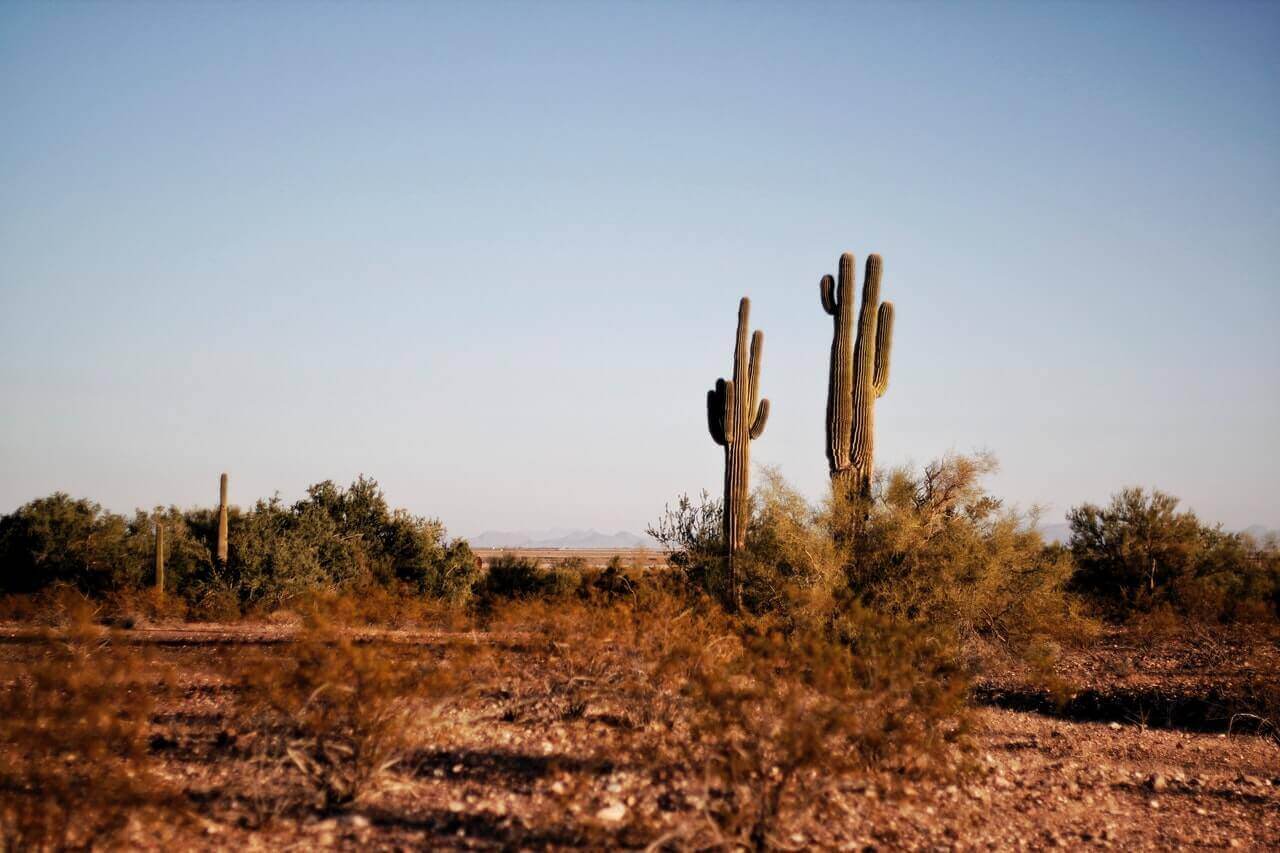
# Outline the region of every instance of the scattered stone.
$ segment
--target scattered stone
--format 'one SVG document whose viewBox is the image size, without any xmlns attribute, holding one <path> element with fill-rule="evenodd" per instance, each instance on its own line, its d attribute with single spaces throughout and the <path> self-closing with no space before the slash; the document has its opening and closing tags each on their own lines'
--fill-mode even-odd
<svg viewBox="0 0 1280 853">
<path fill-rule="evenodd" d="M 618 823 L 624 820 L 628 812 L 627 806 L 620 802 L 615 802 L 596 812 L 596 818 L 602 822 L 611 823 Z"/>
</svg>

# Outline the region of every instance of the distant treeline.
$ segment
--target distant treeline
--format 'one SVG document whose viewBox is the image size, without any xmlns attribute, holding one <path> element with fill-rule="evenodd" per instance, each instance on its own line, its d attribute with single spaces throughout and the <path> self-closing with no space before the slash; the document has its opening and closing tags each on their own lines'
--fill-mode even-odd
<svg viewBox="0 0 1280 853">
<path fill-rule="evenodd" d="M 424 596 L 454 600 L 466 598 L 480 570 L 467 541 L 447 538 L 445 527 L 437 520 L 390 509 L 375 480 L 362 477 L 344 489 L 327 480 L 310 487 L 302 500 L 286 505 L 278 497 L 257 501 L 250 509 L 229 508 L 228 558 L 223 565 L 216 558 L 217 508 L 137 510 L 131 518 L 104 510 L 99 504 L 59 493 L 35 500 L 0 518 L 0 593 L 34 593 L 59 583 L 93 596 L 146 588 L 154 585 L 157 525 L 164 528 L 165 593 L 180 597 L 195 608 L 218 612 L 256 608 L 267 610 L 318 592 L 353 592 L 372 587 L 400 586 Z"/>
<path fill-rule="evenodd" d="M 745 603 L 760 613 L 785 608 L 783 589 L 829 587 L 833 594 L 930 622 L 968 612 L 966 624 L 1006 633 L 997 623 L 1018 612 L 1028 628 L 1074 606 L 1063 595 L 1111 618 L 1162 610 L 1209 621 L 1274 620 L 1280 612 L 1280 544 L 1206 525 L 1162 491 L 1122 490 L 1105 507 L 1086 503 L 1069 511 L 1070 539 L 1065 545 L 1045 545 L 1031 520 L 1012 515 L 976 485 L 988 462 L 957 456 L 928 467 L 922 475 L 890 471 L 878 484 L 862 554 L 853 560 L 832 547 L 833 508 L 816 509 L 773 480 L 756 492 L 743 560 Z M 548 572 L 531 560 L 503 556 L 486 574 L 466 540 L 449 539 L 440 521 L 390 509 L 376 482 L 362 476 L 345 489 L 327 481 L 313 485 L 297 503 L 261 499 L 247 510 L 230 506 L 227 560 L 217 560 L 218 508 L 137 510 L 131 518 L 59 492 L 30 502 L 0 518 L 0 594 L 22 595 L 69 587 L 91 597 L 125 596 L 155 587 L 156 526 L 164 527 L 164 597 L 193 616 L 219 618 L 249 611 L 268 612 L 322 595 L 372 591 L 454 604 L 487 604 L 496 597 L 552 597 L 583 589 L 628 590 L 641 579 L 619 575 L 621 563 L 600 577 L 578 578 L 580 566 Z M 721 503 L 709 499 L 696 506 L 685 499 L 649 531 L 671 551 L 672 577 L 698 588 L 714 589 L 722 572 Z"/>
</svg>

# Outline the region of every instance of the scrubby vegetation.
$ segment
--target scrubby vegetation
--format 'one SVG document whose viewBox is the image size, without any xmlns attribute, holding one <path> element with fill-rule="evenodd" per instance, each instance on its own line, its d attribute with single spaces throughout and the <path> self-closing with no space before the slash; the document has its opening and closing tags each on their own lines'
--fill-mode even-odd
<svg viewBox="0 0 1280 853">
<path fill-rule="evenodd" d="M 995 461 L 980 455 L 946 457 L 922 468 L 884 472 L 868 497 L 839 493 L 816 507 L 769 470 L 751 498 L 749 531 L 737 558 L 742 606 L 729 601 L 721 504 L 707 498 L 677 500 L 649 531 L 672 549 L 667 569 L 650 569 L 614 559 L 601 570 L 570 560 L 549 568 L 518 554 L 499 556 L 482 572 L 464 542 L 447 540 L 440 523 L 390 510 L 371 479 L 344 489 L 322 482 L 291 507 L 273 499 L 231 514 L 227 565 L 213 559 L 216 511 L 138 513 L 131 521 L 59 494 L 33 502 L 0 520 L 0 552 L 10 614 L 62 625 L 34 665 L 15 652 L 0 657 L 0 829 L 9 847 L 77 847 L 89 832 L 124 847 L 147 814 L 214 815 L 229 808 L 239 825 L 263 832 L 290 820 L 404 808 L 403 793 L 470 770 L 477 746 L 456 746 L 465 731 L 484 738 L 483 762 L 509 761 L 547 781 L 552 811 L 572 815 L 591 804 L 570 835 L 493 837 L 498 844 L 656 845 L 655 849 L 777 849 L 796 845 L 796 828 L 840 823 L 850 779 L 887 794 L 929 781 L 964 784 L 975 771 L 972 698 L 994 653 L 1024 674 L 1032 692 L 1013 697 L 1081 699 L 1058 673 L 1060 651 L 1097 635 L 1102 617 L 1142 612 L 1217 620 L 1260 618 L 1275 607 L 1275 548 L 1205 527 L 1164 496 L 1125 492 L 1110 507 L 1074 509 L 1071 547 L 1045 546 L 1035 516 L 1006 506 L 982 487 Z M 219 651 L 199 683 L 140 654 L 95 622 L 129 608 L 185 615 L 257 616 L 272 643 Z M 156 763 L 190 753 L 193 761 L 235 763 L 236 774 L 202 799 L 178 801 Z M 1229 719 L 1273 726 L 1275 679 L 1254 675 Z M 216 696 L 215 732 L 192 736 L 159 708 Z M 163 596 L 150 588 L 155 519 L 167 525 L 169 582 Z M 594 777 L 622 767 L 645 781 L 625 803 Z M 452 834 L 472 800 L 448 804 L 447 818 L 413 818 Z M 595 745 L 565 759 L 569 731 Z"/>
<path fill-rule="evenodd" d="M 1076 565 L 1074 586 L 1115 614 L 1169 610 L 1181 616 L 1221 622 L 1273 620 L 1280 614 L 1280 544 L 1273 539 L 1261 543 L 1246 534 L 1228 532 L 1200 521 L 1192 511 L 1178 511 L 1178 498 L 1160 491 L 1129 487 L 1114 495 L 1106 507 L 1085 503 L 1069 512 L 1071 535 L 1069 546 Z"/>
<path fill-rule="evenodd" d="M 277 498 L 259 501 L 247 511 L 230 511 L 229 555 L 225 566 L 216 561 L 217 512 L 211 509 L 138 511 L 131 520 L 104 510 L 98 504 L 59 493 L 31 502 L 0 518 L 0 593 L 31 594 L 64 584 L 92 596 L 130 602 L 134 606 L 155 606 L 137 595 L 153 583 L 156 524 L 165 526 L 166 588 L 197 618 L 230 618 L 245 610 L 269 611 L 285 606 L 297 606 L 320 595 L 394 589 L 397 595 L 420 596 L 456 602 L 466 600 L 479 573 L 478 561 L 464 540 L 448 540 L 441 522 L 390 509 L 374 480 L 361 477 L 344 490 L 328 480 L 310 487 L 305 498 L 288 506 Z"/>
</svg>

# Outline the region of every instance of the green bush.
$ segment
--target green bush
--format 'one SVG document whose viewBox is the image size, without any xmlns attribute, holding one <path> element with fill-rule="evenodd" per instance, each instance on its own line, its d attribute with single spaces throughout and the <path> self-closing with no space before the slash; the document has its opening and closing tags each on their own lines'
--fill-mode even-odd
<svg viewBox="0 0 1280 853">
<path fill-rule="evenodd" d="M 1221 527 L 1204 525 L 1192 511 L 1178 511 L 1178 498 L 1160 491 L 1129 487 L 1115 494 L 1106 508 L 1087 503 L 1071 509 L 1068 515 L 1071 531 L 1069 546 L 1077 566 L 1071 583 L 1117 617 L 1169 607 L 1181 614 L 1211 621 L 1274 618 L 1280 611 L 1280 549 L 1274 541 L 1259 543 L 1247 535 L 1224 532 Z"/>
<path fill-rule="evenodd" d="M 1022 643 L 1040 635 L 1077 636 L 1087 626 L 1065 589 L 1073 568 L 1069 558 L 1058 549 L 1047 548 L 1037 528 L 1037 512 L 1019 513 L 985 491 L 981 480 L 997 469 L 992 455 L 950 455 L 932 462 L 917 473 L 903 467 L 890 472 L 877 485 L 862 539 L 850 565 L 850 589 L 859 600 L 878 612 L 892 614 L 912 622 L 952 628 L 961 639 L 976 636 Z"/>
<path fill-rule="evenodd" d="M 467 597 L 479 572 L 478 562 L 465 540 L 448 541 L 441 522 L 390 509 L 375 481 L 361 476 L 346 490 L 328 481 L 310 487 L 305 498 L 288 507 L 278 497 L 259 501 L 246 512 L 232 506 L 229 513 L 229 552 L 226 566 L 216 565 L 213 556 L 217 525 L 217 512 L 210 509 L 137 511 L 131 520 L 102 510 L 99 505 L 59 493 L 31 502 L 0 519 L 0 593 L 32 593 L 55 583 L 68 583 L 91 596 L 150 587 L 154 582 L 155 525 L 159 521 L 166 529 L 166 591 L 185 599 L 193 613 L 227 619 L 232 606 L 272 609 L 319 595 L 406 584 L 422 595 L 457 602 Z"/>
<path fill-rule="evenodd" d="M 572 569 L 554 568 L 542 569 L 536 559 L 505 553 L 493 559 L 484 575 L 476 581 L 473 591 L 483 609 L 488 609 L 501 600 L 525 600 L 544 597 L 554 598 L 569 595 L 578 589 L 581 577 Z"/>
<path fill-rule="evenodd" d="M 1009 510 L 982 488 L 982 478 L 996 469 L 993 457 L 950 455 L 917 472 L 902 468 L 878 479 L 870 502 L 856 502 L 833 495 L 821 508 L 812 506 L 770 469 L 752 497 L 752 520 L 740 558 L 744 607 L 754 614 L 779 614 L 792 624 L 834 624 L 856 607 L 895 622 L 945 631 L 957 641 L 979 636 L 1022 643 L 1038 635 L 1066 636 L 1086 626 L 1064 588 L 1072 570 L 1068 555 L 1045 546 L 1035 524 L 1037 516 Z M 675 562 L 689 585 L 714 595 L 723 581 L 724 562 L 711 531 L 718 507 L 704 500 L 699 506 L 684 498 L 649 530 L 677 555 Z"/>
</svg>

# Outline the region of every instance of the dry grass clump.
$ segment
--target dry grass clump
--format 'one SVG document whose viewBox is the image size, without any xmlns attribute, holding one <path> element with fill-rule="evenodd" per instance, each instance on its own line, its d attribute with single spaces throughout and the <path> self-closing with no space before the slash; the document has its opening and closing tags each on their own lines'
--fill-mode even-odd
<svg viewBox="0 0 1280 853">
<path fill-rule="evenodd" d="M 73 613 L 74 619 L 64 639 L 49 638 L 46 652 L 35 665 L 4 664 L 0 669 L 0 850 L 86 849 L 116 844 L 131 821 L 164 810 L 170 827 L 182 812 L 147 755 L 147 728 L 153 702 L 143 677 L 147 666 L 135 651 L 116 643 L 89 623 L 85 609 Z"/>
<path fill-rule="evenodd" d="M 428 653 L 395 654 L 385 645 L 357 643 L 343 625 L 312 615 L 286 656 L 266 649 L 243 659 L 241 679 L 252 725 L 264 734 L 263 749 L 297 769 L 316 796 L 316 806 L 326 812 L 344 809 L 373 793 L 409 752 L 411 729 L 430 720 L 457 683 L 451 670 Z"/>
<path fill-rule="evenodd" d="M 692 823 L 687 843 L 761 850 L 785 846 L 781 829 L 790 817 L 817 809 L 834 784 L 852 774 L 886 770 L 899 774 L 951 774 L 957 766 L 958 746 L 966 729 L 964 708 L 968 681 L 948 656 L 937 654 L 937 647 L 888 622 L 862 614 L 857 637 L 835 636 L 808 629 L 786 630 L 770 619 L 724 624 L 716 637 L 705 634 L 714 621 L 684 635 L 687 645 L 670 648 L 666 662 L 688 703 L 689 757 L 703 778 L 702 823 Z"/>
<path fill-rule="evenodd" d="M 943 646 L 891 622 L 862 612 L 834 626 L 816 628 L 773 616 L 737 618 L 725 614 L 710 597 L 675 593 L 647 584 L 635 596 L 619 597 L 608 607 L 570 599 L 553 607 L 537 601 L 508 606 L 494 613 L 493 629 L 527 638 L 517 666 L 499 650 L 484 672 L 471 674 L 492 684 L 506 720 L 539 726 L 573 719 L 608 724 L 634 757 L 650 766 L 672 768 L 695 782 L 692 815 L 662 842 L 683 847 L 766 848 L 782 843 L 781 827 L 819 806 L 833 783 L 852 774 L 887 771 L 896 774 L 951 773 L 965 728 L 966 678 Z"/>
<path fill-rule="evenodd" d="M 504 649 L 493 649 L 483 666 L 474 666 L 471 677 L 488 681 L 492 693 L 503 700 L 506 720 L 527 722 L 583 719 L 600 721 L 624 731 L 637 731 L 653 726 L 668 732 L 672 723 L 671 694 L 664 691 L 660 673 L 665 655 L 681 630 L 687 605 L 672 596 L 649 594 L 643 600 L 631 595 L 615 597 L 610 604 L 575 597 L 552 603 L 538 600 L 511 603 L 491 613 L 489 625 L 494 634 L 520 637 L 522 648 L 517 660 Z"/>
</svg>

